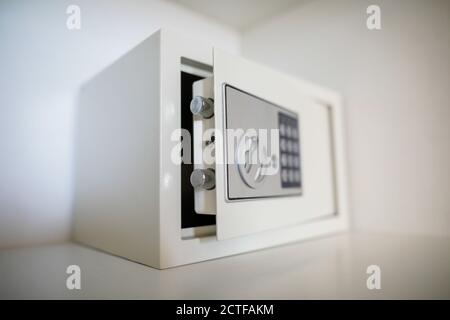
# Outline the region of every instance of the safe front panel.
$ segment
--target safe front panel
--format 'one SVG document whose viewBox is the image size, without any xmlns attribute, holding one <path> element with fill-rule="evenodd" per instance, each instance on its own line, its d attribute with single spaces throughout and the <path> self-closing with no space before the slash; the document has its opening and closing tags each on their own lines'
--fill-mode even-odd
<svg viewBox="0 0 450 320">
<path fill-rule="evenodd" d="M 216 168 L 217 210 L 217 239 L 222 240 L 247 235 L 262 231 L 280 228 L 334 215 L 337 211 L 335 195 L 335 173 L 333 155 L 333 141 L 331 129 L 331 114 L 329 106 L 314 99 L 303 89 L 301 83 L 292 78 L 249 61 L 215 49 L 214 54 L 214 86 L 216 127 L 223 132 L 225 139 L 217 141 L 216 148 L 217 163 Z M 251 168 L 247 177 L 243 162 L 228 164 L 232 161 L 241 156 L 239 147 L 251 151 L 251 143 L 239 145 L 239 138 L 229 139 L 228 129 L 277 129 L 279 134 L 271 155 L 275 163 L 275 170 L 258 182 L 256 173 Z M 281 156 L 290 156 L 291 160 L 281 163 Z M 249 133 L 249 141 L 256 136 Z M 283 171 L 288 175 L 283 177 Z"/>
</svg>

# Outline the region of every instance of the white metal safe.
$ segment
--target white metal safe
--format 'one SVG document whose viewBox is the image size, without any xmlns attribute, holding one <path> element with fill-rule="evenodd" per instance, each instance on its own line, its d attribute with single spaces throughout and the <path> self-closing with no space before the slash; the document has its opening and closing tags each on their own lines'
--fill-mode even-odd
<svg viewBox="0 0 450 320">
<path fill-rule="evenodd" d="M 74 205 L 74 239 L 81 243 L 160 269 L 241 253 L 345 230 L 348 225 L 341 102 L 338 93 L 285 75 L 245 59 L 228 54 L 200 41 L 183 37 L 161 29 L 82 86 L 77 103 L 75 192 Z"/>
</svg>

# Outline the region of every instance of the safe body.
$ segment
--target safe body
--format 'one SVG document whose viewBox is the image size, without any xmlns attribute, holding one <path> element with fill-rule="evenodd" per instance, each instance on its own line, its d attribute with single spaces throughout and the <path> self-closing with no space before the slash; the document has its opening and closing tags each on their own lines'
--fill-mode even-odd
<svg viewBox="0 0 450 320">
<path fill-rule="evenodd" d="M 338 93 L 280 73 L 260 65 L 226 53 L 200 41 L 181 36 L 166 30 L 161 30 L 151 36 L 86 83 L 80 90 L 77 106 L 75 182 L 73 237 L 75 241 L 160 269 L 236 254 L 346 230 L 348 226 L 348 215 L 341 101 Z M 273 149 L 273 165 L 277 172 L 260 181 L 228 161 L 231 143 L 226 134 L 214 140 L 215 164 L 194 163 L 187 164 L 174 161 L 179 153 L 180 127 L 192 134 L 192 158 L 206 145 L 198 139 L 198 133 L 212 128 L 221 133 L 233 127 L 259 125 L 279 130 L 278 142 L 285 142 L 290 148 L 280 146 Z M 210 166 L 215 171 L 215 187 L 211 190 L 197 190 L 190 185 L 189 177 L 193 170 Z M 189 103 L 196 94 L 209 95 L 214 102 L 214 117 L 201 120 L 190 112 Z M 288 126 L 292 136 L 287 137 Z"/>
</svg>

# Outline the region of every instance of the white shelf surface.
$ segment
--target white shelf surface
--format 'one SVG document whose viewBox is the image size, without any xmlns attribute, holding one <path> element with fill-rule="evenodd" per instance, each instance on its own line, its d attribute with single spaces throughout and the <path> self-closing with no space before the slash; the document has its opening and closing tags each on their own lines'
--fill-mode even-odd
<svg viewBox="0 0 450 320">
<path fill-rule="evenodd" d="M 450 238 L 372 233 L 346 233 L 234 256 L 161 271 L 73 243 L 68 243 L 7 250 L 0 251 L 0 299 L 102 299 L 106 298 L 123 299 L 336 299 L 450 299 Z M 67 290 L 66 285 L 66 267 L 73 264 L 79 265 L 81 269 L 81 290 Z M 373 264 L 381 267 L 381 290 L 368 290 L 366 286 L 366 267 Z"/>
</svg>

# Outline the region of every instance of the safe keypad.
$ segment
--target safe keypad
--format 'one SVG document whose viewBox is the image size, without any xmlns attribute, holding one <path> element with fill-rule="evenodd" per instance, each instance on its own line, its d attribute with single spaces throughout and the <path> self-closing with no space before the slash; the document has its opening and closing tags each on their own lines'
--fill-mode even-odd
<svg viewBox="0 0 450 320">
<path fill-rule="evenodd" d="M 301 187 L 300 155 L 298 124 L 298 119 L 280 112 L 278 117 L 280 138 L 280 145 L 281 183 L 282 188 L 286 188 Z"/>
</svg>

